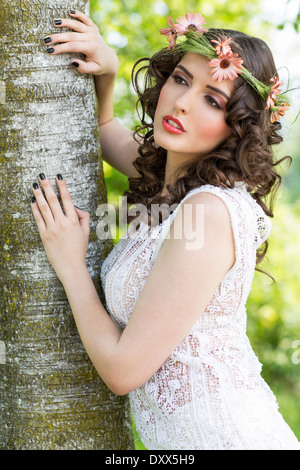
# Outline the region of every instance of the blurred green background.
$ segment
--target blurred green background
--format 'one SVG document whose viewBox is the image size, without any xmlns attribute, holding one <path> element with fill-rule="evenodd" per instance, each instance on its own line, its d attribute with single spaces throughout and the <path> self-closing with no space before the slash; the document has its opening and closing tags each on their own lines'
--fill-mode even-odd
<svg viewBox="0 0 300 470">
<path fill-rule="evenodd" d="M 300 254 L 300 131 L 300 118 L 294 121 L 300 108 L 300 34 L 299 30 L 300 14 L 299 0 L 241 0 L 212 0 L 208 2 L 193 0 L 166 0 L 162 1 L 150 0 L 91 0 L 91 16 L 106 41 L 118 52 L 120 67 L 115 93 L 115 116 L 132 129 L 136 125 L 135 96 L 130 83 L 131 71 L 134 64 L 140 57 L 148 57 L 167 44 L 165 39 L 158 31 L 167 26 L 166 17 L 171 16 L 174 20 L 188 12 L 200 12 L 205 16 L 208 27 L 219 27 L 236 29 L 263 39 L 271 46 L 280 75 L 287 85 L 290 80 L 290 88 L 299 88 L 289 94 L 292 104 L 291 109 L 283 121 L 283 136 L 287 139 L 276 151 L 278 157 L 290 154 L 293 158 L 291 169 L 281 168 L 284 184 L 276 205 L 269 251 L 263 268 L 275 278 L 276 285 L 264 274 L 256 273 L 250 296 L 247 303 L 248 313 L 248 334 L 253 347 L 263 366 L 263 375 L 277 397 L 280 410 L 300 441 Z M 104 168 L 108 194 L 108 201 L 118 207 L 119 198 L 127 187 L 127 178 L 105 163 Z M 142 445 L 137 437 L 136 448 L 143 449 Z M 114 242 L 124 234 L 120 232 Z"/>
</svg>

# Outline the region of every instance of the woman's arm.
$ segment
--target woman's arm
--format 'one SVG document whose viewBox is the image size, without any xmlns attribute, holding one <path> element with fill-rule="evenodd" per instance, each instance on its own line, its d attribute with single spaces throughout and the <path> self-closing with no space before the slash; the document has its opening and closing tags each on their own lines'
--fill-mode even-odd
<svg viewBox="0 0 300 470">
<path fill-rule="evenodd" d="M 229 214 L 223 202 L 215 196 L 203 193 L 192 196 L 181 207 L 191 204 L 193 213 L 188 220 L 182 218 L 179 211 L 171 228 L 170 235 L 161 249 L 139 297 L 125 330 L 121 333 L 109 316 L 100 301 L 86 267 L 85 260 L 89 230 L 89 217 L 87 213 L 75 209 L 64 180 L 56 180 L 65 211 L 65 215 L 47 178 L 39 182 L 45 193 L 46 200 L 41 189 L 33 189 L 36 201 L 32 203 L 32 208 L 47 255 L 66 291 L 78 330 L 88 354 L 101 377 L 115 394 L 126 394 L 144 384 L 161 366 L 180 342 L 188 333 L 208 304 L 222 279 L 234 262 L 234 243 Z M 191 241 L 191 235 L 198 226 L 196 209 L 198 203 L 204 206 L 204 234 L 202 242 L 193 250 L 189 249 Z M 175 236 L 174 223 L 178 234 L 178 224 L 182 226 L 182 237 Z"/>
<path fill-rule="evenodd" d="M 75 13 L 69 12 L 69 15 L 74 19 L 58 19 L 52 24 L 57 28 L 68 28 L 72 31 L 65 33 L 59 33 L 51 35 L 47 38 L 47 51 L 53 55 L 73 52 L 85 54 L 85 60 L 74 59 L 71 63 L 80 73 L 88 73 L 94 75 L 96 92 L 98 101 L 98 118 L 100 129 L 100 136 L 103 159 L 119 171 L 129 177 L 134 176 L 139 176 L 132 163 L 138 156 L 138 150 L 139 144 L 134 140 L 132 131 L 123 126 L 118 120 L 114 119 L 113 102 L 114 87 L 118 71 L 119 62 L 115 51 L 105 43 L 97 27 L 89 17 L 82 13 L 76 11 Z"/>
</svg>

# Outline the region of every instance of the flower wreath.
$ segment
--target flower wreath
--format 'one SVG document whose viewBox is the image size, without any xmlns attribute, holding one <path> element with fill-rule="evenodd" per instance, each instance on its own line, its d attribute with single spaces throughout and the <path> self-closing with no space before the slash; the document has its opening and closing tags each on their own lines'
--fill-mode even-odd
<svg viewBox="0 0 300 470">
<path fill-rule="evenodd" d="M 180 44 L 180 49 L 185 52 L 194 52 L 206 56 L 211 60 L 207 65 L 213 69 L 208 73 L 211 74 L 213 79 L 220 82 L 227 79 L 233 80 L 240 75 L 251 85 L 266 102 L 266 109 L 271 111 L 270 119 L 272 123 L 279 121 L 281 116 L 284 116 L 290 105 L 285 95 L 281 93 L 281 89 L 279 87 L 283 85 L 283 81 L 279 81 L 279 77 L 275 76 L 270 79 L 271 85 L 266 85 L 255 78 L 243 65 L 243 60 L 238 55 L 233 53 L 230 46 L 231 38 L 226 37 L 222 42 L 220 38 L 210 41 L 202 34 L 209 31 L 202 26 L 207 22 L 201 14 L 189 13 L 178 19 L 175 25 L 170 17 L 166 18 L 170 28 L 160 29 L 161 34 L 166 36 L 169 43 L 168 50 L 174 50 L 179 36 L 186 36 L 187 40 Z"/>
</svg>

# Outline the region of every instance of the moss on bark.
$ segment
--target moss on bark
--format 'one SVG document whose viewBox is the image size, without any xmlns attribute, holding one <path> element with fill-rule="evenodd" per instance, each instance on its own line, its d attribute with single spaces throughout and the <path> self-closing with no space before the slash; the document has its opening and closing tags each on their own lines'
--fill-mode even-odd
<svg viewBox="0 0 300 470">
<path fill-rule="evenodd" d="M 78 335 L 64 291 L 46 258 L 30 208 L 31 187 L 40 172 L 44 172 L 54 184 L 56 173 L 61 173 L 67 182 L 75 204 L 91 213 L 91 235 L 87 259 L 88 266 L 100 296 L 104 300 L 99 276 L 101 263 L 112 247 L 110 241 L 100 242 L 95 235 L 97 206 L 107 201 L 103 175 L 96 115 L 96 103 L 93 77 L 80 74 L 70 66 L 71 55 L 51 56 L 46 53 L 43 38 L 56 30 L 51 27 L 53 19 L 67 16 L 66 2 L 57 0 L 5 0 L 1 2 L 0 15 L 0 180 L 1 196 L 0 219 L 0 333 L 1 351 L 0 374 L 0 449 L 133 449 L 131 423 L 127 397 L 115 397 L 102 382 L 89 360 Z M 87 0 L 75 0 L 71 7 L 87 12 L 89 7 Z"/>
</svg>

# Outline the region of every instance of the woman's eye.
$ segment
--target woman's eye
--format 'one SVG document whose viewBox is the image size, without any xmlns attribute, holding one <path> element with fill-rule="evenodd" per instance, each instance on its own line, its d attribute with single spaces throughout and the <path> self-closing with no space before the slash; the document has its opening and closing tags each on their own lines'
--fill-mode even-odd
<svg viewBox="0 0 300 470">
<path fill-rule="evenodd" d="M 187 84 L 186 80 L 179 75 L 173 74 L 171 76 L 174 80 L 176 83 L 181 84 L 187 85 Z"/>
<path fill-rule="evenodd" d="M 222 108 L 218 101 L 214 98 L 210 96 L 206 96 L 206 99 L 210 105 L 218 109 L 222 109 Z"/>
</svg>

